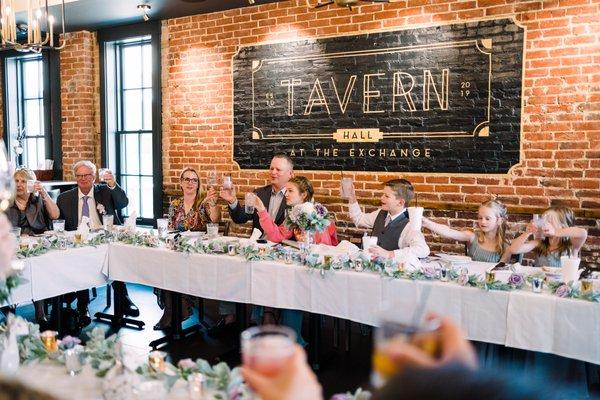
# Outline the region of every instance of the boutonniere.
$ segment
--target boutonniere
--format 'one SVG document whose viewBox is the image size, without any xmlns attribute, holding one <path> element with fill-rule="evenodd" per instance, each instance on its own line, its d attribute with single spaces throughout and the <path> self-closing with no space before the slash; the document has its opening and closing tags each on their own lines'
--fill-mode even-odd
<svg viewBox="0 0 600 400">
<path fill-rule="evenodd" d="M 106 213 L 106 212 L 105 208 L 103 204 L 97 204 L 97 208 L 96 206 L 98 212 L 100 213 L 98 214 L 105 215 Z"/>
</svg>

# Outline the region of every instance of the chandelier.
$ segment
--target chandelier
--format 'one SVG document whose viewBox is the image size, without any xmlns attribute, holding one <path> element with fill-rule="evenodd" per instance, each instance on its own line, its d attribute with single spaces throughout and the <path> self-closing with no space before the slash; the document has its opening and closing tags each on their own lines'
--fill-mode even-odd
<svg viewBox="0 0 600 400">
<path fill-rule="evenodd" d="M 65 23 L 64 0 L 61 0 L 61 5 L 62 44 L 54 42 L 54 16 L 49 13 L 48 8 L 48 0 L 27 0 L 27 23 L 17 23 L 16 16 L 15 0 L 0 0 L 0 28 L 1 43 L 0 50 L 8 50 L 12 49 L 23 52 L 32 52 L 39 53 L 45 49 L 52 49 L 59 50 L 65 47 Z"/>
</svg>

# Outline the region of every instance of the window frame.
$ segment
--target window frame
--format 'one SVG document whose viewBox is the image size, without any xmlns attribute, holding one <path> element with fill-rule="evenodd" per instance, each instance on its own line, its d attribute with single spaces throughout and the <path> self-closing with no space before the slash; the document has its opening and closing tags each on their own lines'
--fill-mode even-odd
<svg viewBox="0 0 600 400">
<path fill-rule="evenodd" d="M 117 182 L 121 182 L 123 177 L 120 158 L 121 146 L 119 136 L 132 133 L 138 134 L 152 132 L 152 154 L 153 212 L 154 218 L 144 218 L 138 217 L 137 222 L 144 225 L 154 225 L 154 220 L 161 217 L 163 212 L 162 201 L 162 122 L 161 73 L 160 34 L 161 34 L 160 21 L 151 21 L 143 23 L 104 29 L 98 31 L 100 76 L 101 144 L 101 158 L 103 165 L 107 165 L 115 170 Z M 107 46 L 111 46 L 114 42 L 142 36 L 150 36 L 149 41 L 151 46 L 152 62 L 152 130 L 126 131 L 120 120 L 123 113 L 123 103 L 122 98 L 123 88 L 119 87 L 119 79 L 123 74 L 122 70 L 116 71 L 107 71 L 107 63 L 112 61 L 107 55 Z M 107 121 L 110 106 L 118 108 L 117 121 Z M 109 105 L 109 91 L 115 94 L 117 104 Z M 120 74 L 118 79 L 107 80 L 108 73 Z M 135 176 L 147 176 L 140 173 Z M 136 40 L 132 45 L 139 44 Z M 113 64 L 112 68 L 117 68 Z"/>
<path fill-rule="evenodd" d="M 60 56 L 58 51 L 52 50 L 45 50 L 41 52 L 42 70 L 42 104 L 43 110 L 42 115 L 44 146 L 44 158 L 54 159 L 53 174 L 53 179 L 61 179 L 62 175 L 61 111 L 60 90 Z M 23 53 L 12 50 L 0 52 L 0 64 L 2 91 L 2 117 L 3 121 L 2 134 L 9 160 L 14 160 L 15 155 L 12 148 L 8 104 L 13 100 L 6 97 L 9 92 L 9 81 L 7 77 L 7 59 L 18 58 L 19 67 L 17 79 L 21 80 L 15 85 L 20 92 L 17 97 L 18 104 L 16 110 L 18 123 L 23 124 L 24 104 L 24 86 L 22 80 L 23 76 L 22 69 L 23 59 L 31 57 L 31 53 Z M 19 164 L 23 161 L 23 153 L 20 157 Z"/>
</svg>

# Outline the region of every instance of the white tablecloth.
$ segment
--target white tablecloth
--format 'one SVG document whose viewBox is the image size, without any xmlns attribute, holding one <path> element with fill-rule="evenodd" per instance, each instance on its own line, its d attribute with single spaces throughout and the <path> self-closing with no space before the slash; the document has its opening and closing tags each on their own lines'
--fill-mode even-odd
<svg viewBox="0 0 600 400">
<path fill-rule="evenodd" d="M 549 353 L 600 364 L 600 341 L 593 339 L 600 329 L 600 304 L 578 300 L 562 299 L 548 294 L 535 294 L 529 291 L 486 291 L 435 281 L 415 281 L 385 278 L 370 272 L 336 271 L 322 274 L 297 265 L 287 265 L 277 261 L 249 262 L 242 258 L 225 255 L 186 254 L 161 249 L 155 249 L 115 243 L 108 245 L 49 252 L 41 256 L 25 259 L 23 277 L 29 281 L 15 290 L 12 296 L 14 303 L 42 299 L 82 289 L 104 285 L 109 279 L 142 284 L 211 299 L 302 310 L 337 317 L 376 326 L 379 313 L 392 309 L 396 312 L 410 315 L 418 304 L 426 287 L 432 287 L 424 309 L 450 317 L 460 324 L 470 339 L 524 349 Z M 470 272 L 481 273 L 492 264 L 472 263 L 468 265 Z"/>
<path fill-rule="evenodd" d="M 469 339 L 556 354 L 593 363 L 600 364 L 600 342 L 592 338 L 600 329 L 600 304 L 577 300 L 562 299 L 548 294 L 534 294 L 528 291 L 486 291 L 435 281 L 415 281 L 384 278 L 370 272 L 336 271 L 324 275 L 297 265 L 287 265 L 277 261 L 248 262 L 241 258 L 224 255 L 181 254 L 162 249 L 150 249 L 111 243 L 104 271 L 111 279 L 144 284 L 206 298 L 300 310 L 333 316 L 376 326 L 378 313 L 391 309 L 410 316 L 421 298 L 421 294 L 426 286 L 431 286 L 425 309 L 447 316 L 461 324 Z M 481 273 L 492 264 L 472 263 L 468 265 L 470 272 Z"/>
</svg>

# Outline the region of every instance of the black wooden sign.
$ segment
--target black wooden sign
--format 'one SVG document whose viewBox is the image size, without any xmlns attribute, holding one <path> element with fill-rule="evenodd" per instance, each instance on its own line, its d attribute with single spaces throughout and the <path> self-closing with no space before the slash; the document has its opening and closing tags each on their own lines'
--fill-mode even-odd
<svg viewBox="0 0 600 400">
<path fill-rule="evenodd" d="M 266 169 L 274 153 L 286 153 L 294 159 L 298 169 L 325 170 L 437 172 L 505 173 L 520 160 L 521 98 L 524 30 L 508 18 L 416 29 L 241 47 L 233 60 L 234 86 L 234 159 L 242 169 Z"/>
</svg>

